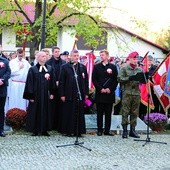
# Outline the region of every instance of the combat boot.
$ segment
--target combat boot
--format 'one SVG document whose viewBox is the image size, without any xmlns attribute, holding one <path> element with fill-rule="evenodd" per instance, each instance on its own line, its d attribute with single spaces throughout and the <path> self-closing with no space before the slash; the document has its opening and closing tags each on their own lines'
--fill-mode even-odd
<svg viewBox="0 0 170 170">
<path fill-rule="evenodd" d="M 131 125 L 129 135 L 131 137 L 137 138 L 141 138 L 140 137 L 135 130 L 135 127 L 132 127 Z"/>
<path fill-rule="evenodd" d="M 122 125 L 123 129 L 122 139 L 123 138 L 128 138 L 128 136 L 127 125 Z"/>
</svg>

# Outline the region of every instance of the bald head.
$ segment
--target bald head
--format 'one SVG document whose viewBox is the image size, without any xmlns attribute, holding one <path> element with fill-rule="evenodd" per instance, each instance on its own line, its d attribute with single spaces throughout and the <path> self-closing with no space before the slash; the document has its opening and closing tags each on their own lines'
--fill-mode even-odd
<svg viewBox="0 0 170 170">
<path fill-rule="evenodd" d="M 47 60 L 47 56 L 45 52 L 43 51 L 41 51 L 37 53 L 37 60 L 40 65 L 44 65 L 45 64 Z"/>
</svg>

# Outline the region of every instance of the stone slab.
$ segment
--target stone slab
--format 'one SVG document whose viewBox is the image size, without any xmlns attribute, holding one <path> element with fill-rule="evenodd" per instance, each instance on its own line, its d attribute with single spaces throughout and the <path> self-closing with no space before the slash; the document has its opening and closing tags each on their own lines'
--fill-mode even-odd
<svg viewBox="0 0 170 170">
<path fill-rule="evenodd" d="M 4 130 L 5 134 L 12 134 L 13 130 L 12 127 L 5 124 L 4 125 Z"/>
<path fill-rule="evenodd" d="M 94 129 L 92 128 L 96 129 L 97 127 L 97 115 L 95 114 L 88 114 L 90 115 L 85 115 L 86 124 L 86 128 L 89 129 Z M 121 120 L 122 120 L 122 116 L 120 115 L 112 115 L 111 130 L 122 131 Z M 147 125 L 139 118 L 137 118 L 137 123 L 136 130 L 146 132 L 147 130 Z M 128 129 L 129 131 L 130 127 L 128 124 Z M 149 130 L 150 131 L 151 131 L 150 127 Z"/>
</svg>

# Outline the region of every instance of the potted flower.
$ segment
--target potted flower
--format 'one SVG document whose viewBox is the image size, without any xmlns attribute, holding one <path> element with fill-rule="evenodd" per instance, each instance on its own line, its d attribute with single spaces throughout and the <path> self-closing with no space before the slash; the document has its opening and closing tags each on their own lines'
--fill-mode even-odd
<svg viewBox="0 0 170 170">
<path fill-rule="evenodd" d="M 5 120 L 7 125 L 11 126 L 15 129 L 21 129 L 25 126 L 26 122 L 26 118 L 27 112 L 24 110 L 17 108 L 13 108 L 9 110 L 8 109 Z"/>
<path fill-rule="evenodd" d="M 150 128 L 154 131 L 162 131 L 165 125 L 167 124 L 168 118 L 165 114 L 159 113 L 150 113 L 148 117 L 148 115 L 144 116 L 144 122 L 148 125 L 149 125 Z"/>
</svg>

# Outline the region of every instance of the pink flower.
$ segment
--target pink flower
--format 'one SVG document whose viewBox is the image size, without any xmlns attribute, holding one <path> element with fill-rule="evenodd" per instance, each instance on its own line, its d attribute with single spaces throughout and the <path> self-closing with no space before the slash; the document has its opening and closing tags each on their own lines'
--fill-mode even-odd
<svg viewBox="0 0 170 170">
<path fill-rule="evenodd" d="M 4 66 L 6 65 L 2 62 L 0 62 L 0 68 L 6 67 Z"/>
<path fill-rule="evenodd" d="M 89 107 L 93 104 L 92 103 L 89 99 L 85 99 L 84 104 Z"/>
<path fill-rule="evenodd" d="M 112 69 L 108 68 L 107 71 L 108 74 L 112 74 Z"/>
<path fill-rule="evenodd" d="M 47 73 L 45 75 L 46 80 L 50 80 L 50 75 L 51 74 Z"/>
</svg>

